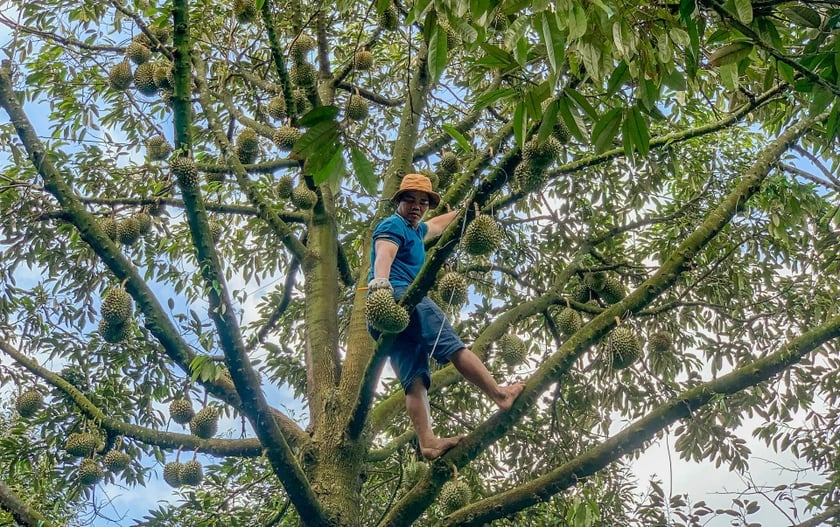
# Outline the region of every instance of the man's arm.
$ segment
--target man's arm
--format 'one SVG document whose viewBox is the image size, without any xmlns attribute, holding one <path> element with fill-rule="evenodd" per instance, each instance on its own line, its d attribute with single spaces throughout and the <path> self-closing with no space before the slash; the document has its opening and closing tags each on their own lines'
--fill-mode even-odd
<svg viewBox="0 0 840 527">
<path fill-rule="evenodd" d="M 428 231 L 423 239 L 428 240 L 434 238 L 440 235 L 447 226 L 454 220 L 458 213 L 458 210 L 453 210 L 432 218 L 425 222 L 428 227 Z"/>
<path fill-rule="evenodd" d="M 389 280 L 391 267 L 395 259 L 399 247 L 392 241 L 385 239 L 377 239 L 375 243 L 374 276 L 374 280 L 381 279 Z"/>
</svg>

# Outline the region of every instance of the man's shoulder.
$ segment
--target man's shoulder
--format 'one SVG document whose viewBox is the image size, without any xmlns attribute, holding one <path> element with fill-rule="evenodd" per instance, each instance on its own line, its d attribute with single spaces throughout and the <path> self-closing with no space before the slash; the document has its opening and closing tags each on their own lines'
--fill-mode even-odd
<svg viewBox="0 0 840 527">
<path fill-rule="evenodd" d="M 387 231 L 393 232 L 395 231 L 400 232 L 406 229 L 405 221 L 396 214 L 393 214 L 380 221 L 377 225 L 375 229 L 376 232 Z"/>
</svg>

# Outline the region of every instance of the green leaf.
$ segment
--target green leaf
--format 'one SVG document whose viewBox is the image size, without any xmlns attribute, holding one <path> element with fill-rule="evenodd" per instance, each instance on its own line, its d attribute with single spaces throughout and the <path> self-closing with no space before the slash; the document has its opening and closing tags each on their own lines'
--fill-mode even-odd
<svg viewBox="0 0 840 527">
<path fill-rule="evenodd" d="M 524 139 L 526 136 L 526 129 L 527 125 L 525 115 L 525 106 L 523 102 L 520 102 L 516 107 L 514 111 L 514 136 L 517 144 L 521 149 L 524 144 Z"/>
<path fill-rule="evenodd" d="M 620 87 L 624 85 L 625 82 L 631 78 L 628 66 L 625 61 L 621 61 L 613 71 L 607 83 L 607 97 L 614 95 Z"/>
<path fill-rule="evenodd" d="M 328 181 L 335 182 L 341 179 L 346 173 L 346 166 L 344 162 L 343 149 L 339 144 L 339 147 L 333 151 L 331 156 L 320 156 L 316 159 L 322 160 L 326 158 L 327 162 L 320 166 L 312 166 L 313 172 L 312 176 L 315 183 L 319 185 Z"/>
<path fill-rule="evenodd" d="M 572 88 L 565 88 L 562 93 L 571 99 L 590 119 L 594 121 L 598 120 L 598 114 L 596 110 L 580 92 Z"/>
<path fill-rule="evenodd" d="M 478 97 L 475 102 L 475 109 L 478 110 L 486 107 L 498 100 L 504 98 L 514 95 L 517 92 L 512 88 L 506 88 L 504 89 L 497 89 L 486 92 Z"/>
<path fill-rule="evenodd" d="M 448 50 L 447 45 L 446 32 L 443 28 L 436 24 L 431 32 L 429 43 L 429 58 L 428 62 L 429 74 L 436 84 L 447 64 L 448 58 Z"/>
<path fill-rule="evenodd" d="M 820 27 L 822 22 L 822 17 L 817 11 L 805 5 L 799 5 L 795 4 L 785 8 L 782 11 L 789 19 L 794 24 L 815 29 Z"/>
<path fill-rule="evenodd" d="M 551 69 L 555 73 L 559 71 L 558 68 L 564 61 L 565 38 L 557 25 L 556 17 L 551 12 L 545 11 L 540 14 L 541 22 L 539 28 L 541 31 L 540 36 L 545 47 Z"/>
<path fill-rule="evenodd" d="M 538 143 L 545 141 L 552 132 L 554 126 L 557 121 L 557 116 L 559 108 L 557 100 L 552 100 L 546 107 L 542 115 L 542 120 L 541 120 L 537 138 Z"/>
<path fill-rule="evenodd" d="M 528 114 L 532 120 L 540 120 L 542 117 L 542 104 L 549 96 L 551 87 L 548 82 L 543 82 L 525 93 L 525 101 Z"/>
<path fill-rule="evenodd" d="M 619 130 L 622 122 L 622 108 L 615 108 L 608 111 L 594 126 L 592 132 L 592 139 L 597 153 L 603 152 L 612 146 L 612 142 Z"/>
<path fill-rule="evenodd" d="M 420 20 L 427 8 L 432 2 L 432 0 L 417 0 L 409 12 L 405 22 L 410 25 L 419 20 Z M 377 5 L 377 10 L 379 14 L 383 13 L 392 0 L 378 0 Z"/>
<path fill-rule="evenodd" d="M 262 8 L 265 2 L 265 0 L 256 0 L 255 3 L 255 4 L 257 11 L 260 11 Z"/>
<path fill-rule="evenodd" d="M 585 143 L 587 140 L 582 130 L 578 125 L 577 120 L 572 112 L 568 97 L 563 97 L 557 100 L 558 108 L 561 117 L 568 128 L 572 136 Z"/>
<path fill-rule="evenodd" d="M 335 106 L 327 106 L 321 106 L 313 109 L 302 116 L 298 122 L 299 127 L 304 128 L 310 127 L 322 122 L 334 120 L 340 110 Z"/>
<path fill-rule="evenodd" d="M 517 68 L 518 64 L 512 54 L 492 44 L 483 43 L 480 47 L 485 51 L 486 55 L 480 58 L 477 63 L 500 69 L 504 72 L 513 70 Z"/>
<path fill-rule="evenodd" d="M 736 63 L 745 58 L 752 52 L 753 44 L 748 41 L 736 41 L 721 47 L 712 52 L 709 58 L 709 62 L 712 66 L 717 67 L 726 65 Z"/>
<path fill-rule="evenodd" d="M 628 157 L 631 157 L 632 151 L 637 151 L 643 156 L 648 155 L 650 137 L 647 125 L 643 115 L 638 106 L 634 106 L 625 112 L 624 120 L 622 124 L 622 130 L 623 146 Z"/>
<path fill-rule="evenodd" d="M 752 5 L 750 0 L 734 0 L 735 7 L 737 16 L 740 21 L 745 24 L 750 24 L 753 19 L 753 10 Z"/>
<path fill-rule="evenodd" d="M 472 152 L 472 146 L 463 134 L 462 134 L 450 124 L 443 124 L 442 127 L 446 133 L 450 135 L 459 145 L 465 152 Z"/>
<path fill-rule="evenodd" d="M 362 186 L 371 196 L 376 196 L 378 189 L 378 181 L 375 175 L 373 165 L 366 156 L 363 151 L 353 146 L 350 154 L 352 164 L 356 177 Z"/>
<path fill-rule="evenodd" d="M 338 124 L 334 121 L 327 121 L 316 124 L 308 129 L 295 144 L 290 155 L 291 158 L 300 160 L 313 158 L 319 152 L 323 153 L 324 148 L 328 145 L 334 145 L 338 143 L 339 135 L 339 129 Z M 334 150 L 333 146 L 333 150 L 329 152 L 330 158 Z"/>
<path fill-rule="evenodd" d="M 573 40 L 578 39 L 585 35 L 587 30 L 587 18 L 585 10 L 576 0 L 573 4 L 569 14 L 568 21 L 569 39 Z"/>
</svg>

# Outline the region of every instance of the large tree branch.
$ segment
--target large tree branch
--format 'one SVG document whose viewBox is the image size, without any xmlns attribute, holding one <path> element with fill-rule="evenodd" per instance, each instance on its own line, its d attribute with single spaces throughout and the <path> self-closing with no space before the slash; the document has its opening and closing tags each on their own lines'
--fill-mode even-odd
<svg viewBox="0 0 840 527">
<path fill-rule="evenodd" d="M 790 526 L 792 527 L 817 527 L 832 519 L 840 516 L 840 505 L 836 505 L 826 509 L 826 510 L 810 519 L 801 523 Z"/>
<path fill-rule="evenodd" d="M 625 429 L 598 445 L 546 474 L 517 487 L 469 505 L 455 512 L 443 520 L 442 526 L 464 526 L 483 525 L 495 519 L 502 518 L 542 501 L 577 484 L 581 480 L 592 475 L 623 456 L 634 451 L 678 419 L 689 418 L 692 412 L 702 407 L 721 395 L 731 395 L 766 381 L 794 365 L 823 344 L 840 336 L 840 317 L 833 317 L 820 326 L 809 331 L 790 341 L 777 352 L 759 359 L 728 374 L 690 389 L 652 410 L 644 417 L 632 423 Z"/>
<path fill-rule="evenodd" d="M 459 467 L 468 463 L 511 429 L 537 401 L 546 389 L 569 371 L 581 354 L 608 333 L 622 317 L 639 311 L 670 287 L 699 251 L 707 245 L 730 222 L 732 218 L 746 207 L 746 203 L 758 189 L 782 154 L 817 121 L 826 118 L 825 114 L 799 122 L 787 130 L 760 154 L 753 166 L 735 188 L 704 221 L 673 253 L 662 265 L 657 272 L 621 301 L 611 306 L 595 317 L 567 340 L 555 353 L 544 362 L 526 384 L 525 388 L 509 411 L 495 413 L 443 457 Z M 411 523 L 430 505 L 446 476 L 438 475 L 430 478 L 407 493 L 383 521 L 383 525 L 402 525 Z"/>
<path fill-rule="evenodd" d="M 4 510 L 11 514 L 16 523 L 23 527 L 52 527 L 54 524 L 48 521 L 43 514 L 28 505 L 4 482 L 0 480 L 0 509 Z"/>
</svg>

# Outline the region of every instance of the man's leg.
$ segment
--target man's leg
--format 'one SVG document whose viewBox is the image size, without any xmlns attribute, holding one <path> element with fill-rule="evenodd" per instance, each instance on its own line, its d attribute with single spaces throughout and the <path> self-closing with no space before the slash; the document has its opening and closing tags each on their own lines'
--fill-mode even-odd
<svg viewBox="0 0 840 527">
<path fill-rule="evenodd" d="M 463 348 L 448 357 L 457 370 L 469 381 L 474 384 L 494 401 L 501 410 L 508 410 L 525 387 L 523 383 L 516 383 L 505 386 L 498 385 L 481 360 L 470 350 Z"/>
<path fill-rule="evenodd" d="M 437 437 L 433 432 L 427 390 L 421 378 L 416 376 L 406 393 L 406 407 L 418 440 L 422 455 L 428 459 L 436 459 L 463 439 L 463 436 L 457 436 L 442 438 Z"/>
</svg>

